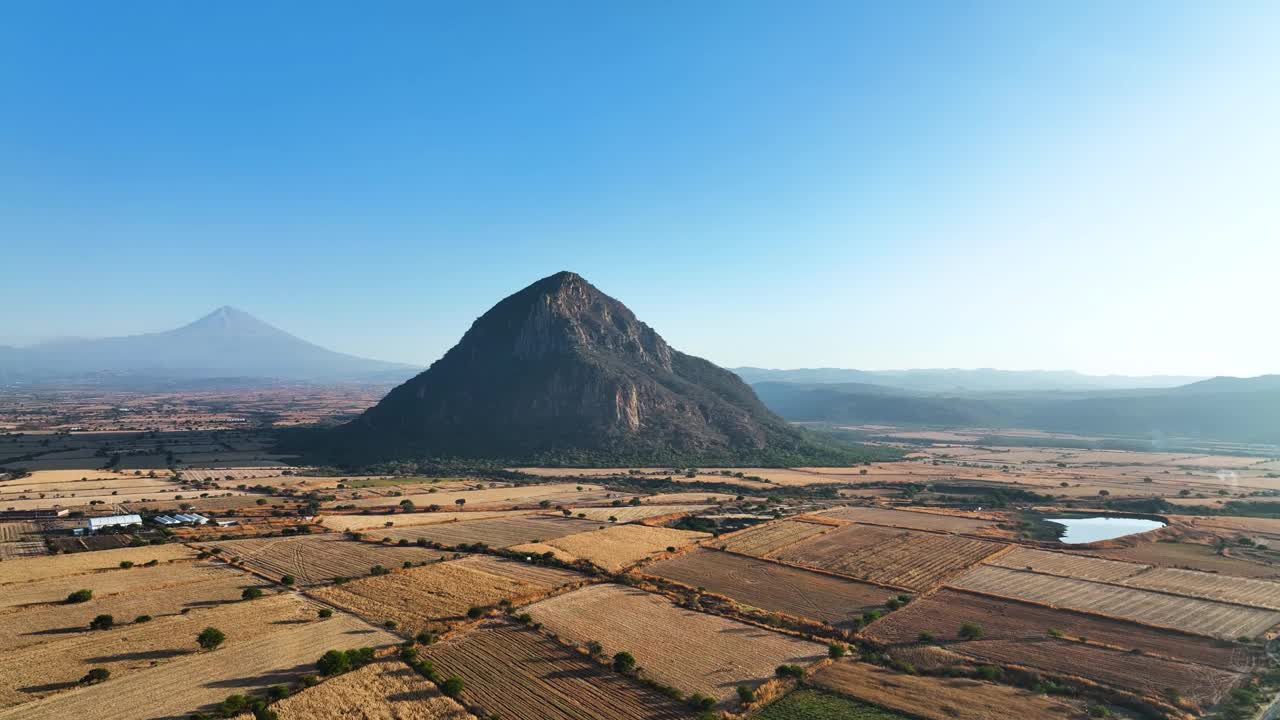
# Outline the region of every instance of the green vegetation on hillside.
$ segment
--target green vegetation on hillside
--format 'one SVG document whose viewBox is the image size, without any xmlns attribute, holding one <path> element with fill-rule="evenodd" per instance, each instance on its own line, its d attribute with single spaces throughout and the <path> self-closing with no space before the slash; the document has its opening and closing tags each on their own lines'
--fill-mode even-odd
<svg viewBox="0 0 1280 720">
<path fill-rule="evenodd" d="M 906 716 L 875 706 L 847 699 L 814 689 L 802 688 L 789 694 L 765 708 L 763 712 L 756 716 L 757 720 L 910 720 Z"/>
</svg>

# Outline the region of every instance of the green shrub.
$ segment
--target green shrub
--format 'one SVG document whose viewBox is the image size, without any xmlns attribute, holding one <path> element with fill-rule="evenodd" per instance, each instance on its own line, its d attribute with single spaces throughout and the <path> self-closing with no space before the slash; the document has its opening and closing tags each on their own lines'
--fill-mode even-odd
<svg viewBox="0 0 1280 720">
<path fill-rule="evenodd" d="M 443 694 L 454 699 L 458 699 L 464 689 L 465 684 L 462 678 L 456 675 L 448 678 L 440 685 L 440 689 Z"/>
<path fill-rule="evenodd" d="M 263 591 L 257 587 L 250 587 L 244 589 L 241 595 L 243 600 L 253 600 L 262 597 Z"/>
<path fill-rule="evenodd" d="M 101 614 L 92 619 L 89 625 L 89 629 L 94 630 L 103 630 L 110 629 L 114 624 L 114 619 L 112 615 L 108 614 Z"/>
<path fill-rule="evenodd" d="M 318 610 L 318 618 L 325 619 L 331 617 L 333 614 L 333 610 L 329 608 L 322 608 Z"/>
<path fill-rule="evenodd" d="M 745 705 L 752 703 L 755 699 L 755 690 L 747 686 L 738 686 L 736 689 L 740 702 Z"/>
<path fill-rule="evenodd" d="M 625 674 L 631 673 L 636 668 L 636 660 L 633 655 L 628 652 L 623 651 L 615 654 L 613 658 L 612 666 L 614 671 Z"/>
<path fill-rule="evenodd" d="M 976 640 L 981 638 L 984 634 L 983 629 L 975 623 L 971 622 L 965 622 L 961 624 L 958 633 L 959 637 L 966 640 Z"/>
<path fill-rule="evenodd" d="M 74 604 L 86 602 L 92 598 L 92 590 L 86 589 L 80 589 L 69 594 L 65 599 L 65 603 L 70 604 Z"/>
<path fill-rule="evenodd" d="M 107 668 L 93 668 L 79 681 L 84 684 L 93 684 L 105 681 L 110 677 L 110 672 Z"/>
<path fill-rule="evenodd" d="M 219 629 L 212 627 L 206 627 L 197 635 L 197 642 L 202 649 L 207 650 L 213 650 L 220 646 L 226 639 L 225 634 Z"/>
</svg>

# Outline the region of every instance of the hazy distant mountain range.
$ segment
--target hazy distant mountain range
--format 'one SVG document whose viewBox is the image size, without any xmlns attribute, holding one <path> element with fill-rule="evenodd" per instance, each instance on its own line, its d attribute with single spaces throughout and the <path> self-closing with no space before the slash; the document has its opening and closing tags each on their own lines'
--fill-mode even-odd
<svg viewBox="0 0 1280 720">
<path fill-rule="evenodd" d="M 993 369 L 921 369 L 874 371 L 833 368 L 812 368 L 784 370 L 741 367 L 732 370 L 749 383 L 768 382 L 810 383 L 857 383 L 936 392 L 990 392 L 1036 390 L 1057 390 L 1061 391 L 1166 388 L 1190 384 L 1206 378 L 1190 376 L 1157 376 L 1087 375 L 1072 371 L 1017 371 Z"/>
<path fill-rule="evenodd" d="M 93 383 L 106 386 L 189 381 L 225 378 L 325 382 L 399 382 L 421 369 L 414 366 L 369 359 L 332 351 L 301 339 L 234 308 L 225 306 L 185 326 L 167 331 L 123 337 L 60 340 L 24 348 L 0 347 L 0 383 Z"/>
</svg>

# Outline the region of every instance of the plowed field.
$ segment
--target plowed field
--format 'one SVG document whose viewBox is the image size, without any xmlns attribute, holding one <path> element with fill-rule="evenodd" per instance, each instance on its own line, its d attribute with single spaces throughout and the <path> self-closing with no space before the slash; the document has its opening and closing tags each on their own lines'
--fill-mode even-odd
<svg viewBox="0 0 1280 720">
<path fill-rule="evenodd" d="M 1264 580 L 1232 577 L 1195 571 L 1159 567 L 1123 580 L 1123 584 L 1133 587 L 1154 590 L 1275 610 L 1280 610 L 1280 583 Z"/>
<path fill-rule="evenodd" d="M 541 544 L 559 551 L 558 555 L 564 560 L 584 559 L 606 570 L 617 572 L 669 547 L 682 547 L 710 535 L 706 533 L 640 525 L 617 525 L 600 530 L 545 540 Z M 525 546 L 515 546 L 514 550 L 520 550 Z"/>
<path fill-rule="evenodd" d="M 833 529 L 828 525 L 789 520 L 785 520 L 758 525 L 717 540 L 715 546 L 728 551 L 752 556 L 763 557 L 789 545 Z"/>
<path fill-rule="evenodd" d="M 367 531 L 368 536 L 375 538 L 389 537 L 394 540 L 404 538 L 413 541 L 422 538 L 448 546 L 482 543 L 498 549 L 526 543 L 544 541 L 572 534 L 594 530 L 601 528 L 601 523 L 569 518 L 540 515 L 525 515 L 517 517 L 507 517 L 431 525 L 404 529 L 388 528 L 384 530 L 375 529 Z"/>
<path fill-rule="evenodd" d="M 476 720 L 461 705 L 440 693 L 436 687 L 401 661 L 384 660 L 331 679 L 272 705 L 281 720 L 350 720 L 357 717 L 366 720 Z M 236 720 L 254 720 L 250 714 Z"/>
<path fill-rule="evenodd" d="M 817 513 L 821 517 L 831 518 L 863 523 L 913 529 L 942 531 L 962 533 L 972 533 L 995 528 L 996 523 L 988 520 L 963 516 L 875 507 L 850 506 Z"/>
<path fill-rule="evenodd" d="M 360 577 L 368 574 L 373 566 L 399 567 L 406 561 L 416 564 L 441 559 L 446 553 L 415 547 L 391 547 L 344 539 L 340 534 L 296 537 L 259 538 L 211 543 L 207 546 L 222 548 L 224 558 L 240 557 L 240 562 L 256 572 L 278 579 L 284 575 L 292 575 L 299 584 L 307 585 L 327 582 L 339 577 Z"/>
<path fill-rule="evenodd" d="M 1116 582 L 1146 570 L 1149 566 L 1125 562 L 1057 553 L 1018 547 L 991 560 L 989 564 L 1007 568 L 1080 579 L 1108 582 Z"/>
</svg>

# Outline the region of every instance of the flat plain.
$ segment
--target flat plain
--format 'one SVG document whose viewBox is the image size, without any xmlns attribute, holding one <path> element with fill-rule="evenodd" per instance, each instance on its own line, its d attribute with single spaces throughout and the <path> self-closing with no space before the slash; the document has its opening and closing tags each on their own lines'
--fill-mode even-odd
<svg viewBox="0 0 1280 720">
<path fill-rule="evenodd" d="M 291 575 L 299 585 L 310 585 L 330 582 L 339 577 L 352 578 L 368 574 L 374 566 L 399 567 L 405 562 L 417 564 L 443 559 L 446 553 L 415 547 L 396 547 L 353 541 L 336 534 L 289 537 L 259 538 L 208 543 L 200 546 L 220 549 L 226 558 L 239 557 L 239 563 L 256 572 L 278 580 L 285 575 Z"/>
</svg>

